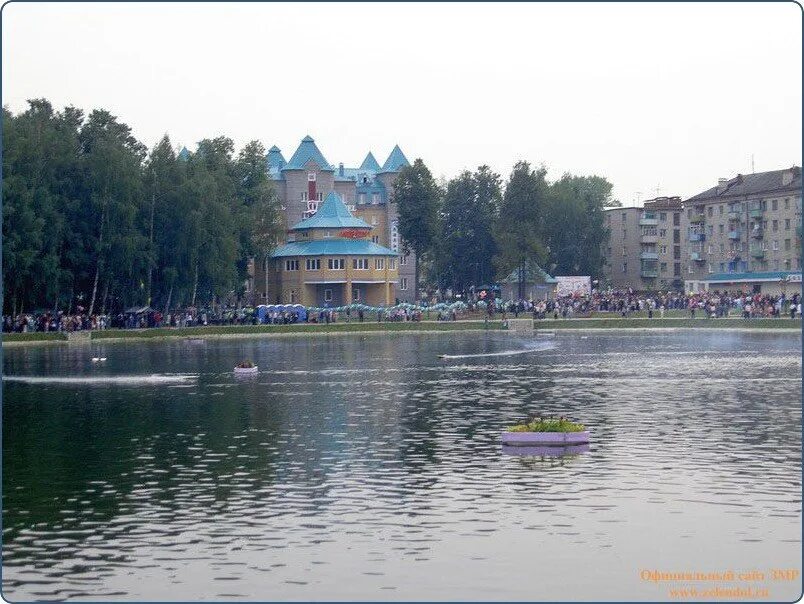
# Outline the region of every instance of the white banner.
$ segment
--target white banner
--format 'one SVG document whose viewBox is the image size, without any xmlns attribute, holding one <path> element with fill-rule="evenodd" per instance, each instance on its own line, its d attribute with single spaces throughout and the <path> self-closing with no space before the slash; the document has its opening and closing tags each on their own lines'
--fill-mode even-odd
<svg viewBox="0 0 804 604">
<path fill-rule="evenodd" d="M 577 293 L 581 295 L 591 295 L 591 276 L 555 276 L 557 282 L 556 295 L 561 296 L 571 295 Z"/>
</svg>

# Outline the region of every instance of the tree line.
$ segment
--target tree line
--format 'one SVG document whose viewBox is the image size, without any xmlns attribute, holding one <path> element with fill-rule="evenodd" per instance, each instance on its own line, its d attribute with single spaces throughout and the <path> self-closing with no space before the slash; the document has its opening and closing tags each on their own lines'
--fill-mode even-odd
<svg viewBox="0 0 804 604">
<path fill-rule="evenodd" d="M 131 129 L 106 110 L 94 110 L 87 115 L 73 106 L 56 112 L 46 99 L 30 100 L 26 111 L 14 115 L 3 107 L 3 312 L 41 309 L 75 311 L 80 304 L 89 314 L 148 304 L 160 309 L 207 303 L 231 294 L 242 295 L 250 257 L 264 257 L 281 235 L 281 210 L 265 168 L 265 149 L 259 141 L 251 141 L 235 156 L 233 140 L 223 137 L 200 140 L 196 152 L 178 155 L 166 134 L 150 151 L 132 136 Z"/>
<path fill-rule="evenodd" d="M 3 313 L 15 313 L 40 309 L 102 313 L 145 304 L 161 310 L 242 298 L 251 258 L 262 258 L 282 241 L 282 210 L 266 170 L 265 147 L 258 141 L 249 142 L 236 154 L 233 141 L 225 136 L 200 140 L 194 153 L 177 153 L 167 134 L 150 150 L 132 135 L 131 128 L 104 109 L 85 112 L 71 105 L 57 112 L 46 99 L 35 99 L 18 115 L 3 107 L 3 204 L 2 245 Z M 518 162 L 506 182 L 485 165 L 438 184 L 424 163 L 419 159 L 401 170 L 393 195 L 399 211 L 399 231 L 405 247 L 417 253 L 417 284 L 423 271 L 423 285 L 460 292 L 504 278 L 516 268 L 533 261 L 552 274 L 600 275 L 603 266 L 602 245 L 606 237 L 602 208 L 620 204 L 611 198 L 612 185 L 602 177 L 565 175 L 550 183 L 545 168 Z"/>
<path fill-rule="evenodd" d="M 553 275 L 588 275 L 599 279 L 604 268 L 603 245 L 609 237 L 604 223 L 604 208 L 621 206 L 620 202 L 612 198 L 612 184 L 602 177 L 566 174 L 550 183 L 545 166 L 533 167 L 524 160 L 516 164 L 504 185 L 501 176 L 484 165 L 473 172 L 465 171 L 445 183 L 438 183 L 421 159 L 410 166 L 403 168 L 395 184 L 394 200 L 398 205 L 400 233 L 407 251 L 414 251 L 418 259 L 416 281 L 426 288 L 450 289 L 454 292 L 468 292 L 472 286 L 488 285 L 505 278 L 515 271 L 535 264 Z"/>
</svg>

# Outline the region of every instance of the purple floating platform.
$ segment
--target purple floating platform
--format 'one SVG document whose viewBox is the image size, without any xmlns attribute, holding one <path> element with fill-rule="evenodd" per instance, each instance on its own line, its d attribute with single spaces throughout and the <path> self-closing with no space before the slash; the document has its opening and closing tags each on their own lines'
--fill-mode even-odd
<svg viewBox="0 0 804 604">
<path fill-rule="evenodd" d="M 502 453 L 506 455 L 525 456 L 552 457 L 560 457 L 568 455 L 579 455 L 590 451 L 590 446 L 587 444 L 580 445 L 558 446 L 518 446 L 502 445 Z"/>
<path fill-rule="evenodd" d="M 589 430 L 580 432 L 503 432 L 501 438 L 502 444 L 510 446 L 560 446 L 588 444 L 590 436 Z"/>
</svg>

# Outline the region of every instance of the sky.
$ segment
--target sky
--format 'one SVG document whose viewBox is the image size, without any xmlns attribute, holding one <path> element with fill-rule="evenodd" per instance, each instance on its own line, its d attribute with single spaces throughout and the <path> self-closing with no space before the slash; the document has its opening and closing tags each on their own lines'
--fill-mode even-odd
<svg viewBox="0 0 804 604">
<path fill-rule="evenodd" d="M 232 137 L 238 149 L 252 139 L 280 147 L 287 160 L 305 135 L 312 135 L 329 163 L 357 167 L 370 149 L 381 164 L 397 143 L 410 160 L 421 157 L 436 177 L 448 178 L 486 163 L 505 178 L 519 159 L 547 166 L 549 180 L 566 173 L 605 176 L 614 186 L 614 196 L 627 206 L 660 195 L 688 197 L 717 184 L 717 179 L 753 171 L 759 172 L 802 165 L 802 12 L 797 4 L 791 3 L 593 3 L 348 3 L 147 4 L 143 3 L 10 3 L 2 11 L 2 104 L 15 113 L 25 110 L 27 99 L 45 97 L 56 107 L 106 108 L 131 127 L 135 136 L 150 148 L 167 132 L 174 144 L 194 149 L 198 140 L 221 135 Z"/>
</svg>

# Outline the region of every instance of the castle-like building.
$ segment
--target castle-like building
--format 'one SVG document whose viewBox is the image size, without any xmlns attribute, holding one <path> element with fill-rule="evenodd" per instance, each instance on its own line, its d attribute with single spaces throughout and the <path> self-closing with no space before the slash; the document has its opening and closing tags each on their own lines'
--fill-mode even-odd
<svg viewBox="0 0 804 604">
<path fill-rule="evenodd" d="M 272 146 L 266 157 L 267 170 L 282 206 L 287 234 L 286 244 L 279 247 L 269 257 L 253 263 L 255 302 L 259 304 L 302 304 L 306 306 L 339 306 L 357 302 L 373 305 L 385 305 L 414 300 L 415 256 L 403 254 L 398 228 L 397 208 L 392 202 L 394 183 L 401 169 L 410 163 L 397 145 L 381 167 L 370 151 L 359 168 L 346 168 L 342 163 L 335 167 L 328 162 L 311 137 L 307 135 L 287 162 L 278 146 Z"/>
</svg>

